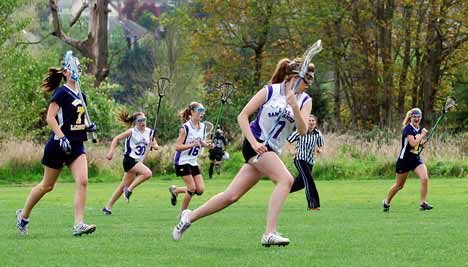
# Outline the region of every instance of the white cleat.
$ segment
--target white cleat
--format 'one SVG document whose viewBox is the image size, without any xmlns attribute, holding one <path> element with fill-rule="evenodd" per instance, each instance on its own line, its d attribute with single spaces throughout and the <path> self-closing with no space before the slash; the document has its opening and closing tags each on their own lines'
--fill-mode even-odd
<svg viewBox="0 0 468 267">
<path fill-rule="evenodd" d="M 29 220 L 24 220 L 21 215 L 22 213 L 22 209 L 20 209 L 16 211 L 16 224 L 17 228 L 22 235 L 27 235 L 28 233 L 28 226 Z"/>
<path fill-rule="evenodd" d="M 181 239 L 182 235 L 186 229 L 187 230 L 190 227 L 191 223 L 188 218 L 192 211 L 191 211 L 187 209 L 182 212 L 180 220 L 178 224 L 174 227 L 172 235 L 174 241 L 175 240 L 176 241 Z"/>
<path fill-rule="evenodd" d="M 262 236 L 261 243 L 262 245 L 266 247 L 275 246 L 285 246 L 289 244 L 290 242 L 289 238 L 283 237 L 278 233 L 277 232 L 273 232 Z"/>
<path fill-rule="evenodd" d="M 76 225 L 75 225 L 73 229 L 73 235 L 76 236 L 80 236 L 83 234 L 89 234 L 93 233 L 96 229 L 96 225 L 90 224 L 92 225 L 84 224 L 86 223 L 81 223 Z"/>
</svg>

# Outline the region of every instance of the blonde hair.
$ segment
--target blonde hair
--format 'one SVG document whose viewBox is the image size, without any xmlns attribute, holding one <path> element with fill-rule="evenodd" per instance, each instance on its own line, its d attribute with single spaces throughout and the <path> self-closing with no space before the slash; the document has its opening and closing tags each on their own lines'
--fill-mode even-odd
<svg viewBox="0 0 468 267">
<path fill-rule="evenodd" d="M 198 102 L 191 102 L 185 109 L 179 112 L 179 116 L 180 116 L 183 123 L 187 122 L 190 118 L 191 115 L 191 111 L 196 108 L 202 106 L 202 104 Z"/>
<path fill-rule="evenodd" d="M 278 63 L 275 70 L 272 75 L 271 80 L 270 78 L 270 83 L 274 84 L 275 83 L 280 83 L 284 81 L 288 81 L 294 76 L 298 75 L 299 72 L 303 61 L 301 58 L 297 58 L 293 60 L 291 60 L 287 58 L 282 58 Z M 308 72 L 313 72 L 315 71 L 315 67 L 313 63 L 310 63 L 308 67 Z"/>
<path fill-rule="evenodd" d="M 118 115 L 118 120 L 125 124 L 127 127 L 131 127 L 138 116 L 144 115 L 144 113 L 142 112 L 136 112 L 131 115 L 130 115 L 128 111 L 121 111 Z"/>
<path fill-rule="evenodd" d="M 417 108 L 413 108 L 411 109 L 407 112 L 405 117 L 402 123 L 402 126 L 405 127 L 410 123 L 411 117 L 413 113 L 418 113 L 422 115 L 421 109 Z"/>
</svg>

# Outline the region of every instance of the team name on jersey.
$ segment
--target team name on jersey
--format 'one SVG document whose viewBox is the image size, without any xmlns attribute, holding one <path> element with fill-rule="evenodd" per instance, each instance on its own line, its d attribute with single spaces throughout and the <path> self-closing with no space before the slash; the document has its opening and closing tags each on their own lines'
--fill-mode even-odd
<svg viewBox="0 0 468 267">
<path fill-rule="evenodd" d="M 295 120 L 291 115 L 291 111 L 287 109 L 286 109 L 281 117 L 287 120 L 292 123 L 296 122 L 295 121 Z M 268 117 L 278 117 L 282 111 L 284 109 L 279 107 L 278 106 L 277 111 L 272 112 L 268 112 Z"/>
</svg>

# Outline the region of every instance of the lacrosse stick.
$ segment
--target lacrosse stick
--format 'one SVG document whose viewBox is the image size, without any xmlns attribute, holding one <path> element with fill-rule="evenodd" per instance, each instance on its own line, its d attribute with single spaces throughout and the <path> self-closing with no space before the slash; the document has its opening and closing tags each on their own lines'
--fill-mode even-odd
<svg viewBox="0 0 468 267">
<path fill-rule="evenodd" d="M 64 61 L 65 68 L 71 72 L 71 78 L 75 81 L 78 94 L 83 106 L 85 114 L 85 126 L 87 127 L 92 124 L 92 122 L 89 115 L 86 103 L 83 96 L 80 88 L 81 82 L 79 78 L 79 62 L 77 58 L 73 56 L 73 52 L 68 50 L 65 56 Z M 93 143 L 97 143 L 97 137 L 96 132 L 92 132 L 92 141 Z"/>
<path fill-rule="evenodd" d="M 319 40 L 312 45 L 312 46 L 307 49 L 302 58 L 303 60 L 300 70 L 298 74 L 299 78 L 295 82 L 293 86 L 293 92 L 296 93 L 299 85 L 306 75 L 308 71 L 309 65 L 313 57 L 319 53 L 322 49 L 321 39 Z M 286 105 L 281 111 L 272 127 L 268 133 L 266 140 L 262 144 L 267 145 L 274 134 L 276 129 L 280 124 L 280 122 L 286 110 L 288 104 L 286 102 Z M 260 156 L 259 154 L 254 158 L 253 163 L 257 162 Z"/>
<path fill-rule="evenodd" d="M 210 136 L 210 139 L 213 132 L 214 127 L 213 123 L 212 123 L 208 121 L 204 121 L 205 127 L 205 133 L 203 137 L 205 137 L 202 139 L 204 139 L 203 141 L 207 140 L 206 136 Z"/>
<path fill-rule="evenodd" d="M 219 91 L 221 91 L 221 105 L 219 109 L 215 123 L 214 129 L 216 129 L 219 127 L 220 119 L 222 115 L 224 110 L 224 106 L 230 97 L 235 88 L 233 83 L 229 82 L 224 82 L 218 86 Z M 211 139 L 213 138 L 212 133 L 210 137 Z"/>
<path fill-rule="evenodd" d="M 456 100 L 454 97 L 448 96 L 450 97 L 447 97 L 446 101 L 443 107 L 442 108 L 441 112 L 434 125 L 431 129 L 424 142 L 423 143 L 422 141 L 418 147 L 418 154 L 419 156 L 422 152 L 425 144 L 430 141 L 436 129 L 443 118 L 444 118 L 445 114 L 449 112 L 452 108 L 456 107 Z"/>
<path fill-rule="evenodd" d="M 162 99 L 165 95 L 165 93 L 171 82 L 169 78 L 165 77 L 161 77 L 157 82 L 158 103 L 157 108 L 155 120 L 153 128 L 153 133 L 151 137 L 151 140 L 154 140 L 156 134 L 156 130 L 159 113 Z M 150 150 L 153 150 L 152 146 Z"/>
</svg>

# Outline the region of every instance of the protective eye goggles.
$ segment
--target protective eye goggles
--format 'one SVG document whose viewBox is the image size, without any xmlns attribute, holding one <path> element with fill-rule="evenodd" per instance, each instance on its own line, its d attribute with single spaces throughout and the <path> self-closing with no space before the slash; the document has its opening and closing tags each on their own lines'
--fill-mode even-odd
<svg viewBox="0 0 468 267">
<path fill-rule="evenodd" d="M 205 108 L 201 107 L 197 107 L 193 108 L 194 111 L 200 113 L 204 112 L 207 110 Z"/>
<path fill-rule="evenodd" d="M 412 112 L 411 115 L 412 118 L 420 118 L 422 114 L 421 113 L 419 110 L 416 110 Z"/>
<path fill-rule="evenodd" d="M 146 122 L 146 118 L 138 118 L 134 121 L 138 123 Z"/>
<path fill-rule="evenodd" d="M 304 79 L 303 79 L 306 84 L 311 85 L 314 81 L 314 73 L 312 72 L 308 72 L 304 77 Z"/>
</svg>

